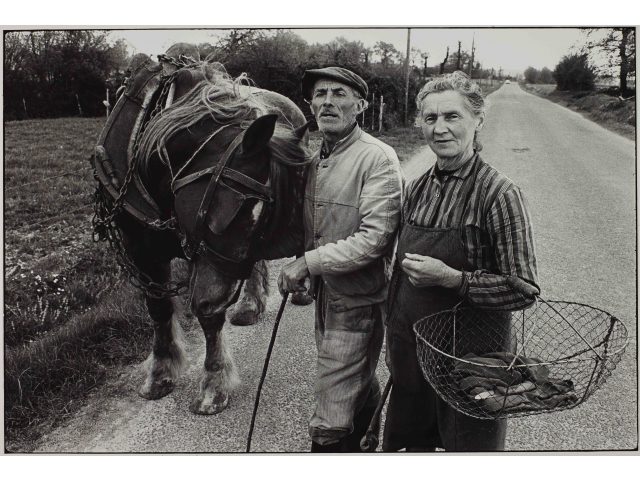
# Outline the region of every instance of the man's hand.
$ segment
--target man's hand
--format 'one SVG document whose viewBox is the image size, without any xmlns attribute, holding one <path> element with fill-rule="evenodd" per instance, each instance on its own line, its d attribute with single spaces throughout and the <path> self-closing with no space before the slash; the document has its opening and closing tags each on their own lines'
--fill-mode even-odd
<svg viewBox="0 0 640 482">
<path fill-rule="evenodd" d="M 305 279 L 310 275 L 304 255 L 284 267 L 281 272 L 278 279 L 278 289 L 283 296 L 286 292 L 301 292 L 306 291 Z"/>
<path fill-rule="evenodd" d="M 440 286 L 453 289 L 458 288 L 461 282 L 461 272 L 450 267 L 443 262 L 435 258 L 414 254 L 407 253 L 405 258 L 402 262 L 402 269 L 408 276 L 411 283 L 416 287 L 429 287 Z"/>
</svg>

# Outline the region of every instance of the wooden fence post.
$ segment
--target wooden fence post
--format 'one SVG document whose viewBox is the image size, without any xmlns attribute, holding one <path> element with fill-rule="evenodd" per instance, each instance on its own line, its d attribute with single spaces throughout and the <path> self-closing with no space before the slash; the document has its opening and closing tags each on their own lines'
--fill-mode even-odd
<svg viewBox="0 0 640 482">
<path fill-rule="evenodd" d="M 80 118 L 81 117 L 83 117 L 83 112 L 80 104 L 79 97 L 77 93 L 75 93 L 76 101 L 77 99 L 77 105 Z"/>
<path fill-rule="evenodd" d="M 372 103 L 371 124 L 371 128 L 372 132 L 374 130 L 375 116 L 375 93 L 374 92 L 372 99 Z"/>
<path fill-rule="evenodd" d="M 106 99 L 105 103 L 106 109 L 106 116 L 109 117 L 110 111 L 110 103 L 109 94 L 109 90 L 110 89 L 106 88 Z"/>
<path fill-rule="evenodd" d="M 28 114 L 27 109 L 26 102 L 24 98 L 23 96 L 22 101 L 25 114 L 25 118 L 28 118 Z"/>
<path fill-rule="evenodd" d="M 385 105 L 383 100 L 383 96 L 381 94 L 380 99 L 379 118 L 379 127 L 378 129 L 380 133 L 382 130 L 382 123 L 383 119 L 384 107 Z"/>
</svg>

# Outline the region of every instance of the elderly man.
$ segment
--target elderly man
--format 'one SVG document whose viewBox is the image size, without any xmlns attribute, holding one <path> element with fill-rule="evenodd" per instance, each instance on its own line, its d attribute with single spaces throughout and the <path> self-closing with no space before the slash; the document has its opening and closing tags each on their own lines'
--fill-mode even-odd
<svg viewBox="0 0 640 482">
<path fill-rule="evenodd" d="M 283 268 L 279 281 L 280 291 L 304 292 L 305 279 L 310 275 L 316 304 L 315 330 L 318 353 L 315 399 L 316 404 L 309 428 L 313 452 L 351 452 L 359 450 L 359 442 L 371 419 L 381 393 L 375 373 L 383 338 L 382 304 L 387 292 L 387 268 L 399 219 L 402 183 L 398 157 L 391 147 L 362 131 L 355 120 L 367 107 L 368 86 L 362 78 L 349 70 L 337 66 L 305 71 L 302 83 L 303 92 L 323 136 L 323 143 L 316 155 L 307 181 L 304 208 L 305 254 Z"/>
</svg>

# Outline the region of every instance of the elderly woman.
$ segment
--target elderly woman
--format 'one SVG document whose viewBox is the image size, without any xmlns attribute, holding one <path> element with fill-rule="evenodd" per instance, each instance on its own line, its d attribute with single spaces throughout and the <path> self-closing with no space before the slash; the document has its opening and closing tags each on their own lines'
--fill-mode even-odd
<svg viewBox="0 0 640 482">
<path fill-rule="evenodd" d="M 428 144 L 437 157 L 437 163 L 424 174 L 409 185 L 403 207 L 394 271 L 389 294 L 387 329 L 387 363 L 394 381 L 385 424 L 383 447 L 384 451 L 432 451 L 436 448 L 458 451 L 483 451 L 504 449 L 505 422 L 474 419 L 456 412 L 440 399 L 423 377 L 416 356 L 416 343 L 412 326 L 418 319 L 452 307 L 459 303 L 482 310 L 494 310 L 495 327 L 507 348 L 509 336 L 509 312 L 530 305 L 538 292 L 533 236 L 527 205 L 519 188 L 510 180 L 482 160 L 478 153 L 481 147 L 476 138 L 485 120 L 485 104 L 480 88 L 464 73 L 456 72 L 426 83 L 417 96 L 420 123 Z M 481 354 L 483 341 L 477 338 L 469 349 Z"/>
</svg>

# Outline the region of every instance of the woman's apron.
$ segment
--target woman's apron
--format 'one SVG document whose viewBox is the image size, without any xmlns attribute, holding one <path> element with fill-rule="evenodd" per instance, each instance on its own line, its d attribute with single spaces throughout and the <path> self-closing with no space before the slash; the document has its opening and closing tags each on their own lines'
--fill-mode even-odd
<svg viewBox="0 0 640 482">
<path fill-rule="evenodd" d="M 474 168 L 466 179 L 459 199 L 465 206 L 451 228 L 426 228 L 407 223 L 402 226 L 398 241 L 394 271 L 390 287 L 387 326 L 387 359 L 393 382 L 384 430 L 383 450 L 390 451 L 413 447 L 428 450 L 439 447 L 449 451 L 482 451 L 503 449 L 506 430 L 505 420 L 495 421 L 479 420 L 464 415 L 449 407 L 436 393 L 424 378 L 417 360 L 415 335 L 411 326 L 419 319 L 441 311 L 450 309 L 463 300 L 456 291 L 440 287 L 415 288 L 399 265 L 408 253 L 419 254 L 439 259 L 449 266 L 458 270 L 473 271 L 478 268 L 470 265 L 463 242 L 463 216 L 476 180 L 481 162 L 476 157 Z M 508 343 L 510 317 L 508 313 L 495 313 L 496 326 L 504 336 L 505 348 Z M 409 206 L 406 222 L 410 219 L 424 184 L 416 189 L 413 204 Z M 473 346 L 468 349 L 482 354 L 485 342 L 479 338 L 474 338 Z M 462 339 L 464 327 L 458 326 L 458 339 Z M 493 343 L 495 349 L 495 332 Z"/>
</svg>

